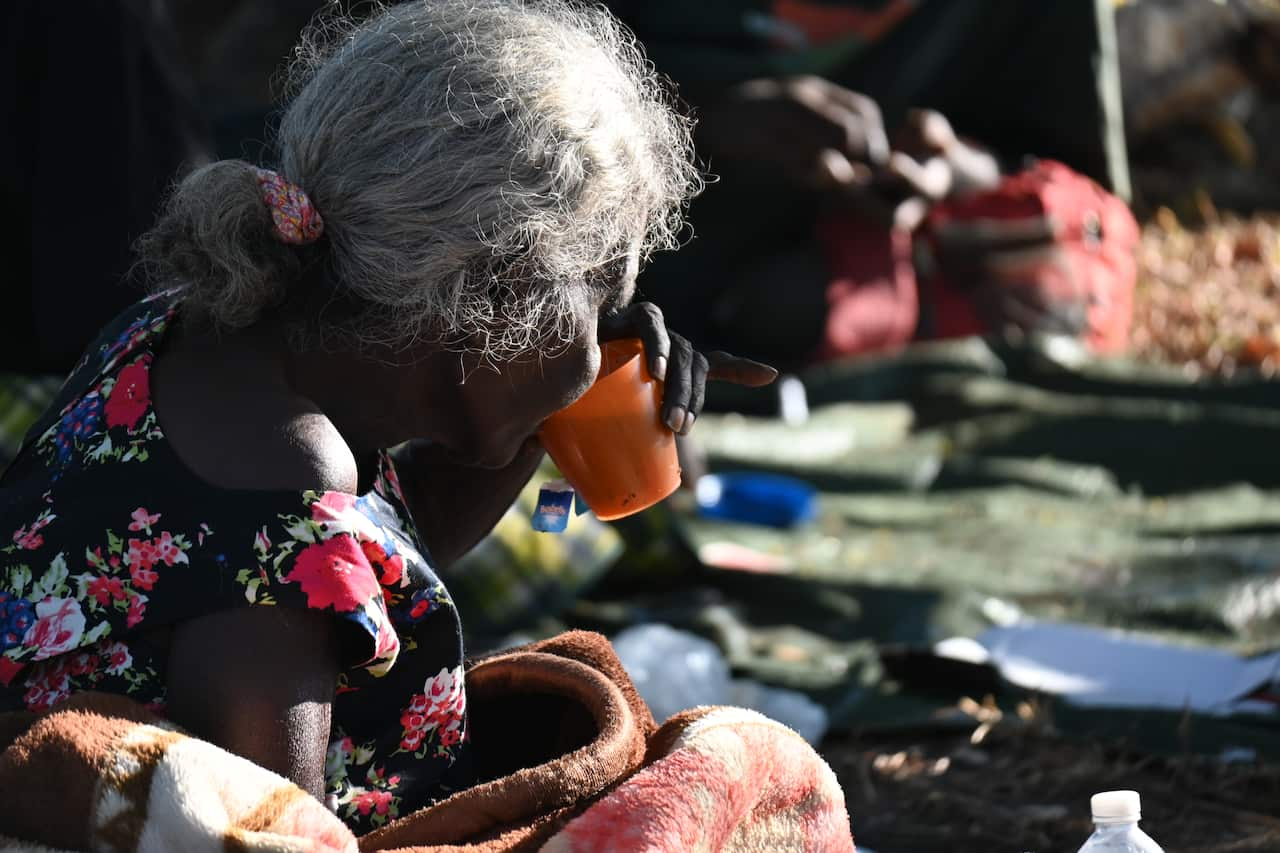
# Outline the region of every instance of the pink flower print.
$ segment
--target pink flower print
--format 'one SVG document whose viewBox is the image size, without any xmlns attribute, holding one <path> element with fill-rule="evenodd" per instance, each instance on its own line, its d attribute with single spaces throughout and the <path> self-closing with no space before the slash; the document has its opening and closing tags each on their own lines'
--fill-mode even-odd
<svg viewBox="0 0 1280 853">
<path fill-rule="evenodd" d="M 151 569 L 159 559 L 160 556 L 156 547 L 150 539 L 136 539 L 130 538 L 128 542 L 127 561 L 131 568 Z"/>
<path fill-rule="evenodd" d="M 424 693 L 431 703 L 427 711 L 428 716 L 438 725 L 451 721 L 461 719 L 465 711 L 465 695 L 462 669 L 459 667 L 452 671 L 443 668 L 437 675 L 427 680 L 424 689 Z"/>
<path fill-rule="evenodd" d="M 272 545 L 271 541 L 267 534 L 265 525 L 262 529 L 257 532 L 255 536 L 254 547 L 259 553 L 266 553 L 271 549 Z"/>
<path fill-rule="evenodd" d="M 128 647 L 123 642 L 115 642 L 106 648 L 103 653 L 107 659 L 108 665 L 105 670 L 108 675 L 117 676 L 132 666 L 133 661 Z"/>
<path fill-rule="evenodd" d="M 328 747 L 326 755 L 325 776 L 331 784 L 336 780 L 340 780 L 346 778 L 345 766 L 351 762 L 355 745 L 349 736 L 338 740 L 331 741 Z"/>
<path fill-rule="evenodd" d="M 400 583 L 403 576 L 404 566 L 403 558 L 398 554 L 388 555 L 380 543 L 372 540 L 363 540 L 360 544 L 364 553 L 378 574 L 380 583 L 385 587 L 392 587 Z"/>
<path fill-rule="evenodd" d="M 13 540 L 21 550 L 35 550 L 43 545 L 44 540 L 40 532 L 52 522 L 57 516 L 47 509 L 30 525 L 30 529 L 25 525 L 13 533 Z"/>
<path fill-rule="evenodd" d="M 426 613 L 430 611 L 434 604 L 432 598 L 428 596 L 416 599 L 409 614 L 411 619 L 416 620 L 422 618 Z"/>
<path fill-rule="evenodd" d="M 102 606 L 107 606 L 113 600 L 124 600 L 126 595 L 123 583 L 119 578 L 98 576 L 87 583 L 87 594 L 93 598 Z"/>
<path fill-rule="evenodd" d="M 401 714 L 402 735 L 401 748 L 407 750 L 416 750 L 427 735 L 434 731 L 438 732 L 441 745 L 447 748 L 457 743 L 465 737 L 465 714 L 466 702 L 462 668 L 458 667 L 452 670 L 443 669 L 424 683 L 424 692 L 412 697 L 409 704 Z"/>
<path fill-rule="evenodd" d="M 173 539 L 170 532 L 164 530 L 157 539 L 153 540 L 153 546 L 158 557 L 168 566 L 172 566 L 176 563 L 189 563 L 187 556 Z"/>
<path fill-rule="evenodd" d="M 312 505 L 312 519 L 319 521 L 330 521 L 354 507 L 356 502 L 356 497 L 347 493 L 335 491 L 326 491 Z"/>
<path fill-rule="evenodd" d="M 388 464 L 383 467 L 384 478 L 387 486 L 389 486 L 393 496 L 402 504 L 406 504 L 407 502 L 404 497 L 397 471 L 393 464 L 388 459 Z M 391 497 L 384 493 L 382 497 Z M 379 488 L 379 492 L 384 491 Z"/>
<path fill-rule="evenodd" d="M 82 652 L 74 655 L 69 655 L 64 658 L 66 671 L 72 676 L 83 676 L 93 672 L 97 668 L 99 661 L 98 657 L 88 652 Z"/>
<path fill-rule="evenodd" d="M 339 612 L 352 612 L 380 594 L 380 587 L 362 551 L 350 535 L 341 534 L 319 543 L 310 545 L 299 554 L 292 570 L 286 577 L 286 581 L 299 583 L 307 597 L 308 606 L 317 609 L 332 607 Z"/>
<path fill-rule="evenodd" d="M 13 540 L 21 550 L 35 550 L 42 546 L 44 542 L 43 537 L 38 531 L 39 528 L 34 527 L 29 531 L 25 525 L 13 533 Z"/>
<path fill-rule="evenodd" d="M 139 507 L 131 513 L 132 522 L 128 525 L 128 529 L 135 532 L 144 531 L 149 535 L 151 534 L 151 526 L 157 523 L 161 516 L 159 513 L 151 514 L 144 507 Z"/>
<path fill-rule="evenodd" d="M 145 568 L 140 565 L 130 565 L 130 575 L 134 585 L 144 590 L 151 591 L 158 580 L 158 573 L 151 569 Z"/>
<path fill-rule="evenodd" d="M 59 665 L 38 667 L 34 669 L 31 676 L 25 683 L 28 689 L 23 698 L 25 707 L 31 712 L 41 712 L 49 710 L 52 706 L 69 696 L 71 692 L 70 678 L 65 668 Z"/>
<path fill-rule="evenodd" d="M 145 614 L 145 606 L 148 600 L 146 596 L 139 594 L 135 594 L 129 600 L 126 621 L 126 626 L 130 628 L 134 627 L 141 622 Z"/>
<path fill-rule="evenodd" d="M 394 660 L 398 655 L 400 647 L 399 636 L 390 620 L 384 617 L 375 621 L 379 623 L 375 653 L 375 660 L 382 661 Z"/>
<path fill-rule="evenodd" d="M 6 656 L 0 655 L 0 685 L 8 686 L 25 667 L 24 664 L 14 662 L 13 660 Z"/>
<path fill-rule="evenodd" d="M 142 589 L 150 590 L 158 579 L 158 574 L 153 570 L 157 563 L 163 562 L 167 567 L 179 563 L 189 563 L 188 557 L 168 530 L 153 539 L 128 539 L 127 560 L 133 582 Z"/>
<path fill-rule="evenodd" d="M 151 359 L 150 355 L 146 355 L 121 370 L 104 408 L 107 427 L 123 426 L 131 432 L 136 429 L 150 404 L 149 369 Z"/>
<path fill-rule="evenodd" d="M 371 810 L 380 815 L 385 815 L 388 811 L 393 795 L 387 791 L 374 790 L 362 793 L 354 797 L 352 801 L 362 815 L 369 815 Z"/>
<path fill-rule="evenodd" d="M 330 537 L 339 532 L 345 532 L 354 535 L 360 540 L 381 538 L 382 532 L 372 520 L 359 510 L 356 497 L 348 493 L 331 491 L 322 493 L 311 505 L 312 520 L 317 523 L 326 527 L 326 535 Z"/>
<path fill-rule="evenodd" d="M 416 751 L 424 738 L 426 733 L 424 729 L 412 729 L 405 732 L 400 743 L 401 749 L 411 752 Z"/>
<path fill-rule="evenodd" d="M 42 660 L 62 654 L 77 647 L 85 627 L 85 618 L 78 601 L 67 598 L 62 599 L 46 598 L 36 605 L 36 621 L 27 632 L 23 640 L 24 645 L 38 647 L 33 660 Z"/>
</svg>

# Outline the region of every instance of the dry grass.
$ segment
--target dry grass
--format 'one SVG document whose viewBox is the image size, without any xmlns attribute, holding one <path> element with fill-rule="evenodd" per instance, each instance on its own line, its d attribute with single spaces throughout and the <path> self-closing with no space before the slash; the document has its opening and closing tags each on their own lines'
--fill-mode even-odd
<svg viewBox="0 0 1280 853">
<path fill-rule="evenodd" d="M 1191 375 L 1231 375 L 1242 369 L 1259 369 L 1269 376 L 1280 370 L 1280 214 L 1246 219 L 1220 215 L 1207 204 L 1203 205 L 1204 225 L 1193 229 L 1181 226 L 1171 211 L 1163 209 L 1144 227 L 1138 254 L 1139 271 L 1132 336 L 1133 353 L 1143 360 L 1181 365 Z"/>
</svg>

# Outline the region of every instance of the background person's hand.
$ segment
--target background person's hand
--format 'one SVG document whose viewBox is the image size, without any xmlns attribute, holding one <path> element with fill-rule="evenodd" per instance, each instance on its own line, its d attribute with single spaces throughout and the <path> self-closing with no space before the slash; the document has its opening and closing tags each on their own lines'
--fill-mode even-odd
<svg viewBox="0 0 1280 853">
<path fill-rule="evenodd" d="M 937 170 L 940 174 L 913 182 L 925 196 L 934 200 L 939 200 L 949 195 L 993 189 L 999 184 L 1001 176 L 998 161 L 990 152 L 957 134 L 945 116 L 935 110 L 912 110 L 892 140 L 893 150 L 910 158 L 925 170 Z M 946 181 L 941 180 L 941 167 L 932 165 L 936 161 L 946 167 Z"/>
<path fill-rule="evenodd" d="M 761 177 L 804 188 L 821 189 L 830 186 L 832 162 L 841 171 L 869 181 L 873 170 L 884 166 L 889 158 L 889 144 L 879 108 L 872 99 L 817 76 L 804 76 L 778 79 L 765 78 L 748 81 L 734 87 L 701 114 L 697 130 L 700 153 L 709 160 L 714 170 L 722 161 L 761 170 Z"/>
<path fill-rule="evenodd" d="M 1000 181 L 999 165 L 991 154 L 959 138 L 948 120 L 940 113 L 930 110 L 912 110 L 892 140 L 892 150 L 883 168 L 874 171 L 869 180 L 859 175 L 840 159 L 824 153 L 825 173 L 844 204 L 870 219 L 905 230 L 913 230 L 922 222 L 933 204 L 955 194 L 994 188 Z"/>
<path fill-rule="evenodd" d="M 778 376 L 777 370 L 765 364 L 719 351 L 704 354 L 696 350 L 686 338 L 668 329 L 660 309 L 652 303 L 634 303 L 598 321 L 598 337 L 601 342 L 626 338 L 639 338 L 643 343 L 650 374 L 664 382 L 662 417 L 665 423 L 679 435 L 688 434 L 704 404 L 706 382 L 710 380 L 725 381 L 750 387 L 766 386 Z"/>
</svg>

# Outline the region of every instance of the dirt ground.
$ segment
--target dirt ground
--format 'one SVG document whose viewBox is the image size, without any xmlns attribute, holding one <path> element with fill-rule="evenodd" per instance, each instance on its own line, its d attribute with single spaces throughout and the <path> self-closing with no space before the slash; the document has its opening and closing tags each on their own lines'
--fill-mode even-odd
<svg viewBox="0 0 1280 853">
<path fill-rule="evenodd" d="M 845 737 L 824 743 L 823 752 L 844 787 L 858 846 L 882 853 L 1023 853 L 1074 853 L 1090 834 L 1089 796 L 1102 790 L 1133 789 L 1142 793 L 1143 827 L 1169 853 L 1259 853 L 1280 850 L 1280 768 L 1247 761 L 1232 763 L 1198 757 L 1162 758 L 1140 755 L 1120 745 L 1064 738 L 1025 704 L 1013 715 L 966 700 L 962 707 L 973 726 L 950 724 L 881 736 Z"/>
</svg>

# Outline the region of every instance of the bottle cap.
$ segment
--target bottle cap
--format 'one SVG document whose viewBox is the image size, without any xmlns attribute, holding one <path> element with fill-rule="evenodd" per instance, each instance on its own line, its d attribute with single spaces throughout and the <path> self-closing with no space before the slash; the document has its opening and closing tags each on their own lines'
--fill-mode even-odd
<svg viewBox="0 0 1280 853">
<path fill-rule="evenodd" d="M 1127 823 L 1139 821 L 1141 816 L 1139 792 L 1128 790 L 1120 790 L 1097 793 L 1091 797 L 1091 811 L 1095 823 Z"/>
</svg>

